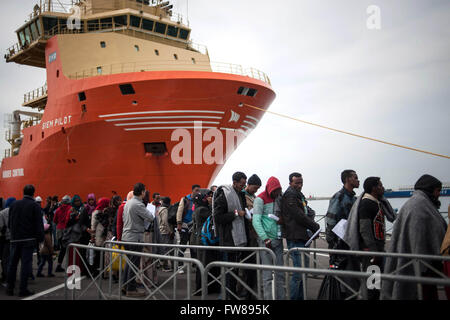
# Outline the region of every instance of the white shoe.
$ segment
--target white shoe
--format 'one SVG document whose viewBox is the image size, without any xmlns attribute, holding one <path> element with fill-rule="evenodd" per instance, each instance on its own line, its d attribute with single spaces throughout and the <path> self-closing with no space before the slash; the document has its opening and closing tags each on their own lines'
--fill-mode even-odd
<svg viewBox="0 0 450 320">
<path fill-rule="evenodd" d="M 186 273 L 185 272 L 183 268 L 178 268 L 178 273 L 182 274 Z"/>
</svg>

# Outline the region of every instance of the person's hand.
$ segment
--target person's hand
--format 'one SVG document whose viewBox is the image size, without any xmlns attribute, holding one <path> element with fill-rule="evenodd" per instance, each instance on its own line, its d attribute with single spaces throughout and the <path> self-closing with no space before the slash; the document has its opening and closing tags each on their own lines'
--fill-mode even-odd
<svg viewBox="0 0 450 320">
<path fill-rule="evenodd" d="M 271 239 L 266 239 L 265 241 L 264 239 L 265 246 L 270 249 L 271 249 Z"/>
<path fill-rule="evenodd" d="M 182 226 L 182 224 L 177 224 L 177 231 L 180 232 L 181 232 Z"/>
<path fill-rule="evenodd" d="M 278 225 L 283 225 L 284 223 L 283 222 L 283 218 L 280 216 L 278 221 L 277 222 Z"/>
<path fill-rule="evenodd" d="M 244 217 L 246 213 L 244 210 L 240 210 L 242 211 L 238 211 L 238 215 L 242 217 Z"/>
</svg>

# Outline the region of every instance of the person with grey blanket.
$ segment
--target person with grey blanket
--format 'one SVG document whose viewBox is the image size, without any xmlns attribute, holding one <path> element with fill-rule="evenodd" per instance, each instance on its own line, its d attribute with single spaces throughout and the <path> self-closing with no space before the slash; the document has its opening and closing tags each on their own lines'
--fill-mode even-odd
<svg viewBox="0 0 450 320">
<path fill-rule="evenodd" d="M 245 193 L 242 191 L 246 185 L 247 177 L 243 172 L 235 172 L 232 177 L 233 181 L 233 185 L 221 185 L 216 191 L 213 198 L 213 214 L 214 222 L 217 226 L 221 246 L 243 247 L 247 246 L 248 240 L 248 221 L 244 218 L 245 214 L 246 202 Z M 233 293 L 227 292 L 227 299 L 237 299 L 236 286 L 236 279 L 227 274 L 226 283 L 226 287 Z M 238 262 L 241 256 L 241 252 L 231 251 L 226 251 L 223 258 L 227 262 Z"/>
<path fill-rule="evenodd" d="M 442 188 L 442 183 L 434 177 L 426 174 L 419 178 L 414 187 L 415 190 L 412 196 L 403 206 L 400 210 L 393 231 L 391 240 L 387 252 L 414 254 L 433 255 L 440 255 L 440 249 L 446 232 L 447 226 L 446 222 L 439 212 L 440 205 L 439 198 L 440 192 Z M 417 284 L 408 282 L 396 282 L 384 280 L 381 285 L 381 300 L 416 300 L 420 298 Z M 410 259 L 396 258 L 387 258 L 384 268 L 385 273 L 392 273 L 401 268 L 396 274 L 400 275 L 434 277 L 439 277 L 436 273 L 422 264 L 420 264 L 420 275 L 415 274 L 413 265 L 402 268 L 406 263 L 411 261 Z M 438 300 L 436 285 L 422 285 L 422 296 L 424 300 Z M 441 262 L 435 263 L 428 261 L 428 263 L 442 273 L 442 266 Z"/>
<path fill-rule="evenodd" d="M 381 252 L 385 252 L 386 230 L 386 218 L 392 223 L 395 219 L 395 214 L 388 200 L 383 197 L 385 190 L 379 177 L 368 177 L 363 184 L 364 192 L 357 200 L 350 213 L 346 233 L 343 240 L 346 240 L 351 250 Z M 378 257 L 362 257 L 360 260 L 361 265 L 356 268 L 365 272 L 369 266 L 374 265 L 378 266 L 382 272 L 384 261 Z M 361 287 L 364 293 L 364 297 L 370 300 L 379 300 L 380 291 L 376 289 L 366 290 L 364 280 Z M 356 283 L 356 279 L 350 280 L 350 285 Z"/>
</svg>

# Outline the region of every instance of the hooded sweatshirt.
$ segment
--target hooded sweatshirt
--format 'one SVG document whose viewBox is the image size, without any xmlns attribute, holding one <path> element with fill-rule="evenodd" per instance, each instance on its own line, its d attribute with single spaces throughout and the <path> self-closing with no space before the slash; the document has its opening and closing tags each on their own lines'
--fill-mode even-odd
<svg viewBox="0 0 450 320">
<path fill-rule="evenodd" d="M 56 225 L 56 229 L 64 230 L 66 227 L 67 222 L 69 221 L 70 215 L 70 209 L 73 207 L 69 204 L 64 203 L 55 211 L 54 222 Z"/>
<path fill-rule="evenodd" d="M 253 218 L 252 223 L 255 230 L 259 238 L 263 241 L 267 239 L 279 239 L 281 235 L 280 227 L 274 219 L 268 217 L 269 214 L 274 214 L 275 199 L 271 198 L 270 194 L 274 191 L 282 188 L 280 183 L 278 179 L 274 177 L 270 177 L 268 181 L 264 192 L 262 192 L 254 201 L 253 206 Z"/>
<path fill-rule="evenodd" d="M 12 197 L 7 199 L 5 205 L 5 209 L 1 210 L 0 213 L 0 231 L 2 235 L 4 234 L 6 240 L 10 241 L 10 231 L 8 227 L 9 215 L 9 208 L 16 200 L 16 199 Z"/>
</svg>

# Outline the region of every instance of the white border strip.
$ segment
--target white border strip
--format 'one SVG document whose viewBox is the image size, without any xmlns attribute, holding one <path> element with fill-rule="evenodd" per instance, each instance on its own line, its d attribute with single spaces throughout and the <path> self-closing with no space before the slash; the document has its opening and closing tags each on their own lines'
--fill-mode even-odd
<svg viewBox="0 0 450 320">
<path fill-rule="evenodd" d="M 196 122 L 197 121 L 168 121 L 166 122 L 144 122 L 130 123 L 126 123 L 116 124 L 114 125 L 118 127 L 129 126 L 144 125 L 163 124 L 192 124 Z M 206 121 L 201 121 L 202 124 L 220 124 L 220 122 Z"/>
<path fill-rule="evenodd" d="M 49 289 L 41 292 L 29 297 L 27 297 L 21 300 L 33 300 L 48 294 L 61 289 L 65 287 L 65 283 L 59 285 Z M 75 281 L 76 283 L 81 281 L 82 280 L 83 280 L 87 277 L 85 276 L 80 277 L 82 278 L 77 278 Z"/>
<path fill-rule="evenodd" d="M 241 125 L 241 127 L 246 129 L 250 131 L 254 129 L 252 128 L 250 128 L 244 125 Z"/>
<path fill-rule="evenodd" d="M 246 123 L 250 125 L 254 128 L 256 128 L 256 125 L 253 123 L 249 121 L 245 120 L 244 119 L 243 123 Z"/>
<path fill-rule="evenodd" d="M 247 114 L 246 118 L 248 118 L 252 120 L 256 121 L 257 124 L 259 122 L 259 120 L 251 116 L 248 116 Z"/>
<path fill-rule="evenodd" d="M 218 119 L 218 120 L 222 119 L 222 117 L 216 116 L 156 116 L 152 117 L 143 117 L 127 118 L 111 119 L 107 119 L 104 121 L 109 122 L 131 121 L 138 120 L 143 120 L 164 119 Z"/>
<path fill-rule="evenodd" d="M 151 111 L 139 112 L 125 113 L 113 114 L 99 115 L 100 118 L 112 117 L 121 116 L 133 115 L 150 114 L 154 114 L 175 113 L 198 113 L 219 114 L 223 114 L 226 112 L 220 111 L 199 110 L 168 110 L 166 111 Z"/>
</svg>

